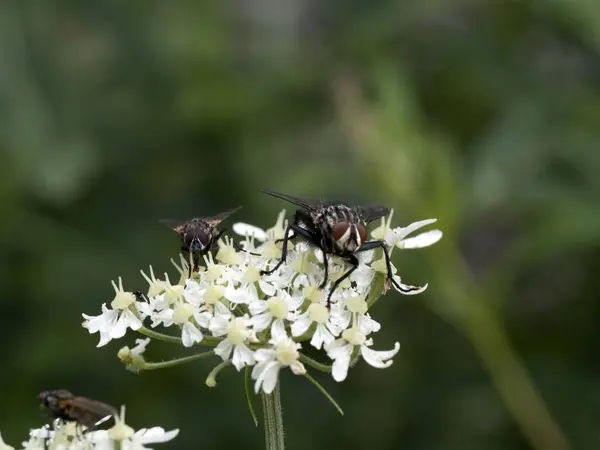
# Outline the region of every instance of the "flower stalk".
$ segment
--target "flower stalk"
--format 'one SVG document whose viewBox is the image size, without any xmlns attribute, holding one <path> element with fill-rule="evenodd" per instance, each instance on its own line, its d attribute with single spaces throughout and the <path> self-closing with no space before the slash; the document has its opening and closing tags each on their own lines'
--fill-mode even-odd
<svg viewBox="0 0 600 450">
<path fill-rule="evenodd" d="M 175 359 L 167 361 L 157 362 L 146 362 L 143 367 L 143 370 L 155 370 L 168 368 L 173 367 L 191 362 L 209 357 L 215 355 L 215 351 L 211 351 L 207 352 L 199 353 L 198 354 Z"/>
<path fill-rule="evenodd" d="M 284 437 L 283 420 L 281 404 L 279 383 L 278 382 L 272 393 L 268 394 L 261 392 L 261 396 L 264 416 L 265 440 L 265 446 L 266 450 L 284 450 Z"/>
</svg>

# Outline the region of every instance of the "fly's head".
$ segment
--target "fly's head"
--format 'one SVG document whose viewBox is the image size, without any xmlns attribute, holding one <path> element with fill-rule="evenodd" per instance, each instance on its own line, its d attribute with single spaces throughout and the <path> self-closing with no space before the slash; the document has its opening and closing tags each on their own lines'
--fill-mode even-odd
<svg viewBox="0 0 600 450">
<path fill-rule="evenodd" d="M 334 253 L 345 255 L 354 253 L 367 239 L 367 232 L 366 223 L 361 217 L 356 209 L 345 205 L 333 205 L 323 209 L 322 216 L 318 220 L 323 237 L 331 242 Z"/>
<path fill-rule="evenodd" d="M 215 238 L 218 233 L 217 226 L 224 220 L 242 207 L 238 207 L 215 216 L 209 217 L 196 218 L 186 221 L 180 221 L 169 219 L 163 219 L 159 221 L 168 226 L 181 236 L 183 248 L 192 253 L 198 253 L 202 254 L 209 251 Z"/>
<path fill-rule="evenodd" d="M 201 219 L 192 219 L 183 226 L 183 230 L 181 234 L 183 246 L 193 253 L 204 253 L 210 246 L 214 237 L 215 229 L 208 223 Z"/>
<path fill-rule="evenodd" d="M 66 407 L 72 400 L 74 397 L 72 393 L 64 388 L 52 391 L 44 391 L 39 394 L 40 405 L 48 409 L 52 415 L 57 418 L 68 419 L 69 415 L 69 411 Z"/>
<path fill-rule="evenodd" d="M 56 409 L 59 401 L 73 398 L 73 394 L 67 390 L 63 389 L 58 390 L 41 392 L 39 395 L 40 404 L 50 409 Z"/>
</svg>

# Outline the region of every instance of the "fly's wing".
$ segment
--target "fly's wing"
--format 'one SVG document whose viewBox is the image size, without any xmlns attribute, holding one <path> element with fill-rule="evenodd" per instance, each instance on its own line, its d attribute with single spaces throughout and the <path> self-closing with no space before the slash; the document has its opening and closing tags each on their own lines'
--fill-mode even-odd
<svg viewBox="0 0 600 450">
<path fill-rule="evenodd" d="M 362 220 L 367 223 L 385 216 L 389 213 L 389 209 L 385 207 L 378 205 L 366 205 L 364 206 L 357 206 L 356 208 L 361 219 Z"/>
<path fill-rule="evenodd" d="M 272 191 L 266 190 L 260 190 L 262 192 L 275 197 L 286 201 L 296 205 L 306 210 L 311 211 L 317 210 L 328 206 L 337 205 L 335 204 L 343 205 L 347 205 L 346 203 L 339 201 L 315 200 L 303 199 L 296 197 Z"/>
<path fill-rule="evenodd" d="M 71 406 L 71 415 L 72 419 L 89 428 L 92 428 L 98 424 L 98 422 L 103 422 L 108 417 L 114 417 L 117 413 L 115 408 L 107 404 L 97 401 L 88 399 L 84 397 L 76 397 L 70 400 Z"/>
<path fill-rule="evenodd" d="M 232 209 L 214 216 L 203 218 L 201 219 L 206 222 L 210 225 L 210 226 L 214 228 L 216 227 L 223 221 L 236 212 L 242 208 L 242 206 L 238 206 L 238 207 Z"/>
<path fill-rule="evenodd" d="M 183 235 L 185 227 L 185 225 L 187 221 L 176 220 L 172 219 L 160 219 L 159 222 L 166 225 L 170 228 L 172 229 L 180 235 Z"/>
</svg>

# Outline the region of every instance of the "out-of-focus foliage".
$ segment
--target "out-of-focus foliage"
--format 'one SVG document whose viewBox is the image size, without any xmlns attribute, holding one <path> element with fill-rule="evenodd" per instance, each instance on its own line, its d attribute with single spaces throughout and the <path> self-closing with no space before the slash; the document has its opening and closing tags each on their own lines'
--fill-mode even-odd
<svg viewBox="0 0 600 450">
<path fill-rule="evenodd" d="M 342 419 L 304 379 L 282 378 L 288 448 L 407 449 L 591 449 L 600 443 L 599 313 L 600 213 L 600 3 L 587 0 L 476 0 L 370 1 L 231 0 L 222 2 L 10 1 L 0 2 L 0 311 L 2 351 L 0 428 L 6 441 L 17 444 L 29 428 L 42 424 L 36 404 L 38 391 L 61 387 L 115 404 L 125 403 L 133 425 L 158 424 L 183 431 L 167 448 L 259 448 L 263 431 L 254 429 L 244 402 L 242 376 L 224 372 L 214 390 L 203 384 L 212 366 L 204 361 L 172 370 L 134 375 L 125 371 L 116 358 L 119 342 L 96 350 L 96 338 L 80 328 L 81 312 L 95 313 L 114 295 L 109 281 L 123 275 L 129 289 L 146 288 L 138 270 L 152 264 L 158 273 L 172 269 L 167 261 L 179 251 L 176 236 L 156 222 L 158 218 L 210 215 L 243 203 L 235 219 L 270 224 L 282 204 L 256 192 L 263 187 L 303 196 L 380 202 L 394 208 L 396 224 L 437 216 L 446 237 L 435 248 L 395 253 L 394 260 L 407 283 L 431 283 L 428 292 L 415 298 L 390 294 L 376 305 L 386 331 L 376 336 L 383 349 L 397 339 L 404 345 L 393 367 L 387 371 L 361 370 L 341 384 L 319 377 L 346 410 Z M 157 359 L 169 349 L 153 346 Z"/>
</svg>

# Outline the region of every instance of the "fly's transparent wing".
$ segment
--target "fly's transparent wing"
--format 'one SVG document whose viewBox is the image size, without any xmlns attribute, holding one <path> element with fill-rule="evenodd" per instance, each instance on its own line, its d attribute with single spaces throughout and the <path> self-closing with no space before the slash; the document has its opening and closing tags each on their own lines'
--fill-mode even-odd
<svg viewBox="0 0 600 450">
<path fill-rule="evenodd" d="M 110 405 L 83 397 L 76 397 L 71 400 L 71 412 L 73 419 L 86 426 L 87 427 L 93 427 L 100 423 L 107 421 L 110 417 L 114 417 L 117 413 L 116 409 Z"/>
<path fill-rule="evenodd" d="M 389 209 L 385 207 L 378 205 L 367 205 L 361 206 L 356 207 L 361 219 L 367 223 L 385 216 L 389 214 Z"/>
<path fill-rule="evenodd" d="M 159 222 L 167 226 L 172 229 L 176 232 L 181 235 L 184 233 L 185 225 L 188 222 L 184 221 L 171 219 L 160 219 Z"/>
<path fill-rule="evenodd" d="M 236 212 L 240 210 L 243 206 L 239 206 L 237 207 L 232 209 L 214 216 L 202 218 L 201 220 L 203 220 L 213 227 L 217 227 L 220 223 Z"/>
<path fill-rule="evenodd" d="M 267 190 L 260 190 L 262 192 L 275 197 L 296 205 L 304 209 L 314 211 L 326 207 L 334 205 L 347 205 L 346 203 L 339 201 L 319 200 L 303 199 L 289 195 Z"/>
</svg>

